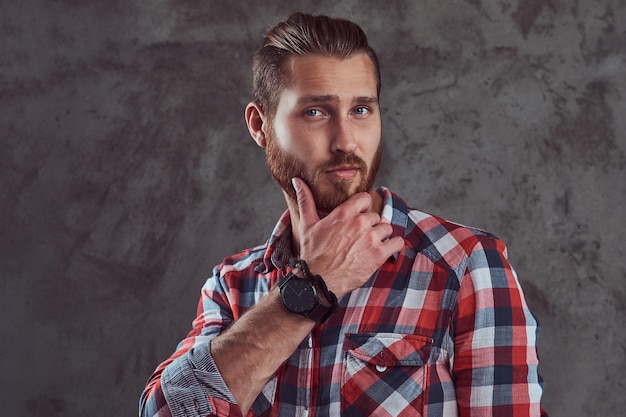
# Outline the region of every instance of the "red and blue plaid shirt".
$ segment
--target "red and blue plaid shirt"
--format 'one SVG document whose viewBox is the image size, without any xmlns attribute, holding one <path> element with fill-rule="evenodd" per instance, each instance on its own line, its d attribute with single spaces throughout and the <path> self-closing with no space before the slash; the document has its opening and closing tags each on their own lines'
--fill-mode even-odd
<svg viewBox="0 0 626 417">
<path fill-rule="evenodd" d="M 538 324 L 528 308 L 515 273 L 508 262 L 506 248 L 500 240 L 483 231 L 462 226 L 407 207 L 405 202 L 384 188 L 379 188 L 386 202 L 381 217 L 393 226 L 393 235 L 405 238 L 405 248 L 384 264 L 365 285 L 340 299 L 340 309 L 323 324 L 317 325 L 260 393 L 248 415 L 257 417 L 274 416 L 494 416 L 521 417 L 542 415 L 540 404 L 543 383 L 538 373 L 537 340 Z M 143 416 L 234 416 L 242 414 L 212 360 L 209 343 L 263 297 L 283 274 L 290 255 L 291 226 L 287 211 L 281 218 L 267 243 L 225 259 L 204 286 L 193 328 L 171 357 L 157 368 L 142 395 L 139 412 Z"/>
</svg>

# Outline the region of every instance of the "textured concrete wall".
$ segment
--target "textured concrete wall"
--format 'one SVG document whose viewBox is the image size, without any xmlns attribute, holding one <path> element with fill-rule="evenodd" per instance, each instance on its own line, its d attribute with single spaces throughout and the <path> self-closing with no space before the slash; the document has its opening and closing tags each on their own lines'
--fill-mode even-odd
<svg viewBox="0 0 626 417">
<path fill-rule="evenodd" d="M 177 0 L 1 1 L 0 6 L 0 305 L 0 402 L 3 416 L 135 416 L 138 397 L 149 374 L 188 331 L 202 283 L 221 257 L 264 240 L 285 205 L 265 169 L 263 152 L 248 137 L 242 111 L 249 98 L 251 56 L 266 28 L 296 9 L 349 17 L 362 24 L 380 54 L 383 69 L 384 157 L 380 180 L 418 208 L 494 232 L 506 241 L 530 304 L 543 326 L 540 344 L 541 370 L 546 380 L 545 405 L 554 416 L 622 416 L 626 407 L 626 292 L 625 288 L 626 134 L 626 3 L 622 0 L 315 1 L 231 2 Z"/>
</svg>

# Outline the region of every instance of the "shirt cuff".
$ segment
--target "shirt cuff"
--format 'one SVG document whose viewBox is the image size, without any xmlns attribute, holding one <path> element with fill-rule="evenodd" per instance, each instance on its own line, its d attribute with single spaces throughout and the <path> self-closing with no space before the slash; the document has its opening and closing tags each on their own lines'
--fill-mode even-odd
<svg viewBox="0 0 626 417">
<path fill-rule="evenodd" d="M 200 416 L 215 415 L 216 411 L 212 405 L 211 397 L 221 403 L 225 401 L 236 406 L 236 401 L 223 379 L 210 353 L 210 343 L 204 343 L 191 349 L 183 355 L 177 358 L 164 369 L 161 378 L 161 387 L 173 417 L 184 416 Z"/>
</svg>

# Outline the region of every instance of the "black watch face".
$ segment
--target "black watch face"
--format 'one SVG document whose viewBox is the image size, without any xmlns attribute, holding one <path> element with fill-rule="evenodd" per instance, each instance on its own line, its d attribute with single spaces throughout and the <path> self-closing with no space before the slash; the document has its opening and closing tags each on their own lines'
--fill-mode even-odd
<svg viewBox="0 0 626 417">
<path fill-rule="evenodd" d="M 295 313 L 302 313 L 310 311 L 316 304 L 317 300 L 316 291 L 311 282 L 297 278 L 291 278 L 286 284 L 281 293 L 284 304 L 287 309 Z"/>
</svg>

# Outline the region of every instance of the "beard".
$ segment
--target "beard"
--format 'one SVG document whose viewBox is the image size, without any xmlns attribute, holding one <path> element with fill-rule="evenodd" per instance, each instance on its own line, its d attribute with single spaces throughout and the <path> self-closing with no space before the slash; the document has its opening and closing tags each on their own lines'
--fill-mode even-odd
<svg viewBox="0 0 626 417">
<path fill-rule="evenodd" d="M 294 177 L 298 177 L 305 181 L 312 192 L 318 213 L 328 213 L 348 199 L 352 195 L 359 192 L 369 192 L 372 188 L 380 165 L 382 150 L 382 144 L 379 145 L 369 167 L 364 160 L 353 154 L 339 153 L 315 168 L 312 174 L 308 174 L 305 163 L 288 153 L 280 149 L 275 139 L 274 131 L 270 128 L 270 134 L 268 134 L 266 152 L 267 164 L 275 181 L 293 202 L 297 201 L 296 193 L 290 180 Z M 323 189 L 321 183 L 327 171 L 346 165 L 358 167 L 360 181 L 353 191 L 353 180 L 336 180 L 332 182 L 332 189 Z"/>
</svg>

